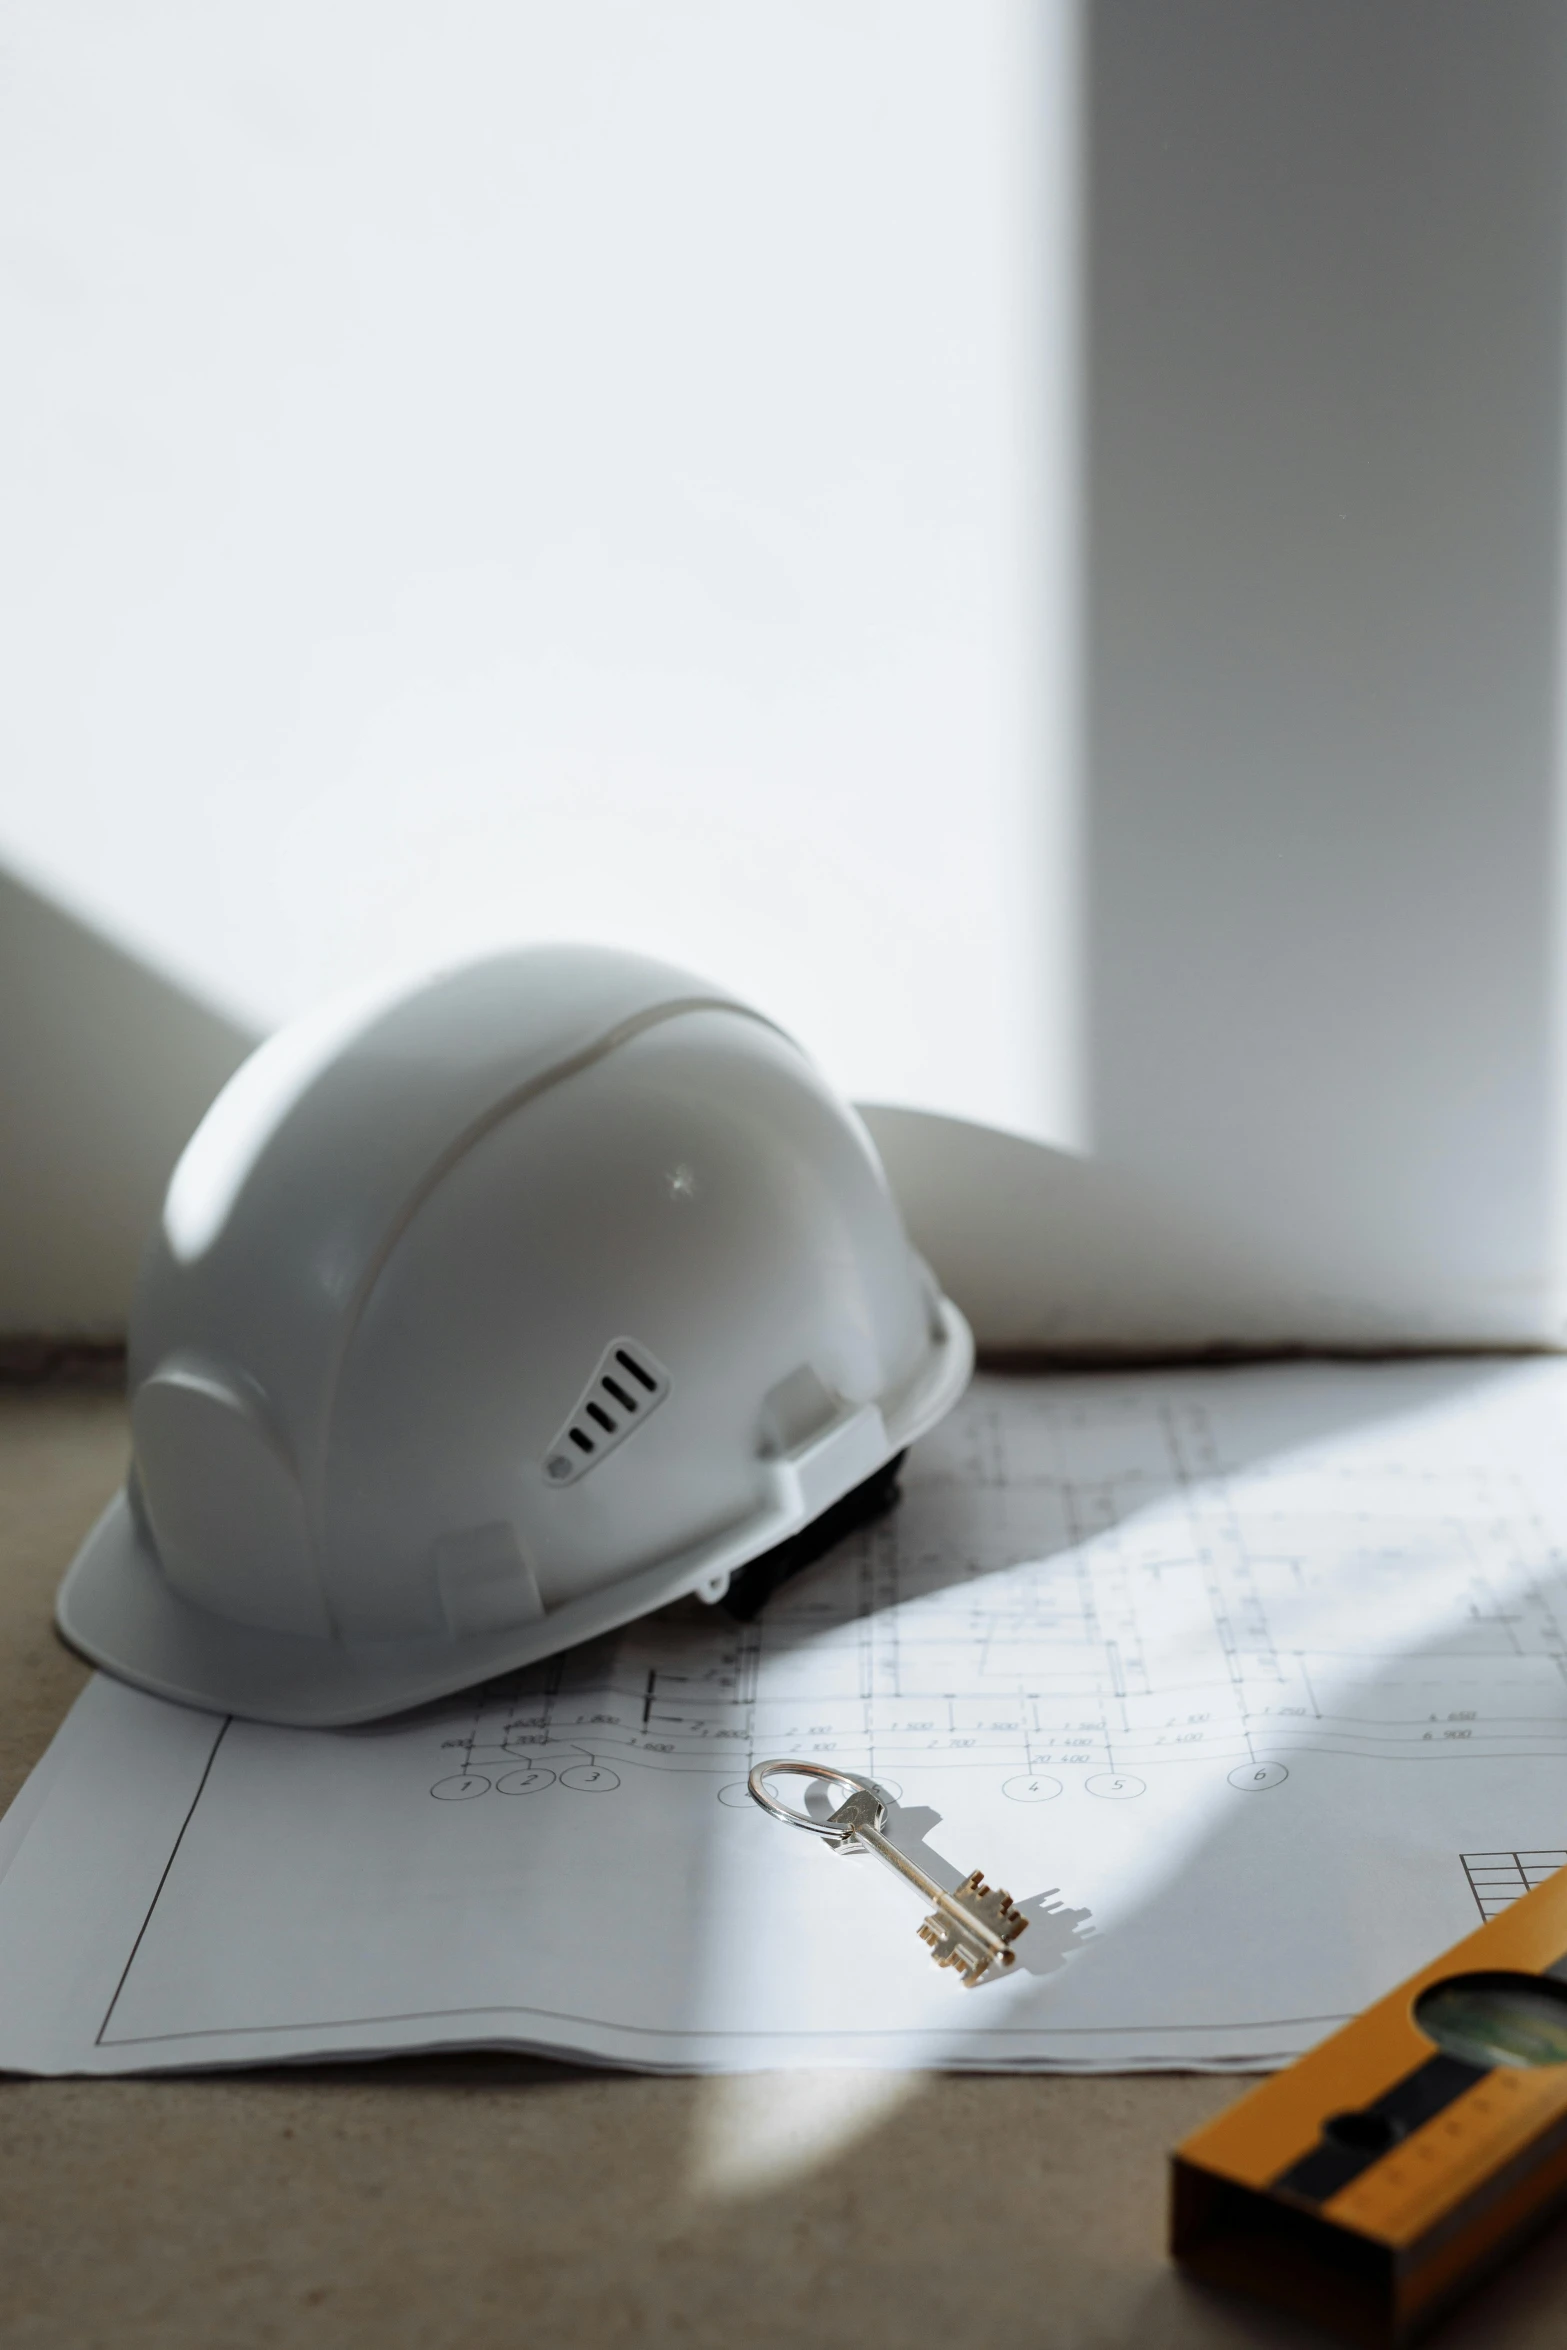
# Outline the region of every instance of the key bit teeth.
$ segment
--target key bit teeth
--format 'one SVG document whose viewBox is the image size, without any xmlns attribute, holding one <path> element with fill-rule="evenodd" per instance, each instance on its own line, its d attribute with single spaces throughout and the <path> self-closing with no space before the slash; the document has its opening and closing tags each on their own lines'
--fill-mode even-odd
<svg viewBox="0 0 1567 2350">
<path fill-rule="evenodd" d="M 1028 1921 L 1013 1903 L 1010 1894 L 1004 1890 L 991 1890 L 979 1871 L 974 1871 L 953 1898 L 970 1907 L 983 1922 L 1008 1941 L 1015 1940 L 1026 1928 Z"/>
<path fill-rule="evenodd" d="M 965 1941 L 961 1929 L 939 1911 L 928 1916 L 917 1929 L 918 1934 L 931 1950 L 938 1966 L 955 1968 L 966 1987 L 974 1987 L 988 1976 L 992 1967 L 1003 1968 L 1012 1964 L 1012 1953 L 995 1953 Z"/>
</svg>

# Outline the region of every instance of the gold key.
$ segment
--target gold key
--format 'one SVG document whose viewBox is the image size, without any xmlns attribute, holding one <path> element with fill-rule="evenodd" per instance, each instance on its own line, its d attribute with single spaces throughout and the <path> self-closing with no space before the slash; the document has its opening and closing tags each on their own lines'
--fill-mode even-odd
<svg viewBox="0 0 1567 2350">
<path fill-rule="evenodd" d="M 873 1781 L 802 1760 L 784 1759 L 757 1763 L 748 1776 L 749 1793 L 771 1817 L 828 1838 L 840 1852 L 871 1851 L 935 1905 L 917 1930 L 940 1966 L 954 1968 L 968 1988 L 1015 1964 L 1013 1944 L 1029 1924 L 1006 1892 L 988 1888 L 980 1871 L 974 1871 L 955 1892 L 946 1892 L 882 1833 L 889 1807 Z M 765 1785 L 770 1776 L 804 1776 L 850 1792 L 824 1822 L 783 1804 Z"/>
</svg>

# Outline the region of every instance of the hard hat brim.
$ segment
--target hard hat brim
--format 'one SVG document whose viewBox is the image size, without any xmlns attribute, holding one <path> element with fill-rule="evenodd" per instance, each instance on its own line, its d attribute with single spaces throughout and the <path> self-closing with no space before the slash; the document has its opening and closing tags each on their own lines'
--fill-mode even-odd
<svg viewBox="0 0 1567 2350">
<path fill-rule="evenodd" d="M 820 1508 L 784 1501 L 694 1551 L 663 1561 L 561 1607 L 536 1622 L 471 1636 L 349 1645 L 242 1625 L 193 1604 L 171 1585 L 123 1490 L 97 1520 L 63 1580 L 55 1609 L 59 1630 L 87 1658 L 151 1693 L 206 1710 L 295 1727 L 347 1727 L 407 1711 L 603 1634 L 744 1566 L 819 1516 Z M 920 1377 L 886 1415 L 884 1460 L 890 1460 L 938 1422 L 962 1394 L 973 1369 L 973 1340 L 963 1315 L 944 1298 L 940 1304 L 941 1330 Z"/>
</svg>

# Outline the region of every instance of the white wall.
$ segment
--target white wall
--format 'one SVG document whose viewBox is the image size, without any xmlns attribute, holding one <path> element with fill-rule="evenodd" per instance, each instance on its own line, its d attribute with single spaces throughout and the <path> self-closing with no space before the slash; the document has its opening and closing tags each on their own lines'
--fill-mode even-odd
<svg viewBox="0 0 1567 2350">
<path fill-rule="evenodd" d="M 993 1342 L 1069 1349 L 1564 1339 L 1560 786 L 1567 11 L 1541 0 L 1111 0 L 1047 0 L 587 0 L 423 6 L 292 0 L 266 10 L 29 0 L 10 9 L 0 103 L 0 587 L 7 658 L 0 859 L 238 1027 L 263 1028 L 367 967 L 515 937 L 613 937 L 710 969 L 785 1019 L 874 1114 L 919 1235 Z M 71 1258 L 81 1119 L 54 1120 L 45 1030 L 0 1066 L 33 1126 L 31 1197 L 62 1202 L 51 1262 Z M 28 1286 L 0 1240 L 0 1319 L 113 1320 L 122 1292 Z M 170 1096 L 142 1173 L 178 1147 Z"/>
<path fill-rule="evenodd" d="M 1041 987 L 1059 931 L 1038 873 L 1067 779 L 1062 595 L 1069 522 L 1071 10 L 1066 0 L 782 0 L 462 0 L 451 6 L 300 0 L 245 10 L 186 0 L 22 0 L 8 10 L 0 109 L 0 449 L 7 739 L 0 858 L 239 1020 L 265 1028 L 373 968 L 497 941 L 568 936 L 621 941 L 715 973 L 792 1024 L 846 1087 L 1057 1134 L 1072 1117 L 1070 990 Z"/>
<path fill-rule="evenodd" d="M 1567 1330 L 1562 1251 L 1561 592 L 1564 291 L 1567 287 L 1567 12 L 1554 0 L 1103 0 L 1090 11 L 1088 320 L 1087 1057 L 1095 1166 L 1135 1190 L 1176 1237 L 1168 1306 L 1144 1308 L 1148 1335 L 1167 1339 L 1211 1322 L 1237 1339 L 1561 1339 Z"/>
<path fill-rule="evenodd" d="M 111 1338 L 123 1330 L 141 1250 L 154 1222 L 175 1156 L 209 1101 L 256 1041 L 33 893 L 0 872 L 0 1336 L 29 1333 Z"/>
</svg>

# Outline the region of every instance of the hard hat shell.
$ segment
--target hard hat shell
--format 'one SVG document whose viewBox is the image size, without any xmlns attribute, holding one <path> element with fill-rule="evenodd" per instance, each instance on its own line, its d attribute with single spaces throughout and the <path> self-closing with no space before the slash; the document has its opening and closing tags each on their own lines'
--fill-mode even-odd
<svg viewBox="0 0 1567 2350">
<path fill-rule="evenodd" d="M 56 1611 L 65 1635 L 96 1662 L 161 1695 L 266 1721 L 334 1726 L 398 1711 L 562 1649 L 688 1592 L 720 1598 L 732 1572 L 787 1540 L 890 1462 L 958 1399 L 973 1365 L 968 1329 L 911 1248 L 868 1135 L 791 1040 L 741 1002 L 675 969 L 603 949 L 548 947 L 496 956 L 430 980 L 390 1002 L 333 1006 L 279 1033 L 247 1062 L 212 1106 L 176 1169 L 134 1302 L 129 1338 L 132 1474 L 65 1576 Z"/>
</svg>

